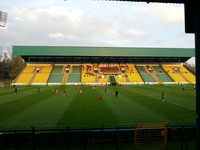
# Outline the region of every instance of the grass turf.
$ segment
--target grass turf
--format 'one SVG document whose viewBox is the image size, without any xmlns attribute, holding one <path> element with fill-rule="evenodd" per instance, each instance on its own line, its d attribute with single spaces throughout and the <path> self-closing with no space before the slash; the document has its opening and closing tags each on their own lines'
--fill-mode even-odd
<svg viewBox="0 0 200 150">
<path fill-rule="evenodd" d="M 95 90 L 90 86 L 66 86 L 67 95 L 62 95 L 62 87 L 58 87 L 60 92 L 58 95 L 52 93 L 52 87 L 40 87 L 41 90 L 38 94 L 37 87 L 19 87 L 17 95 L 14 94 L 14 89 L 10 88 L 0 88 L 0 129 L 10 128 L 21 129 L 29 129 L 30 127 L 41 128 L 49 128 L 78 127 L 101 127 L 102 124 L 105 127 L 130 126 L 138 124 L 161 124 L 165 123 L 174 124 L 179 124 L 195 123 L 195 91 L 192 86 L 187 85 L 183 91 L 181 86 L 173 85 L 138 85 L 134 86 L 107 86 L 107 92 L 105 92 L 105 87 L 95 87 Z M 165 100 L 163 103 L 161 96 L 162 91 L 165 93 Z M 119 97 L 115 99 L 115 90 L 119 90 Z M 78 94 L 80 89 L 83 89 L 83 95 Z M 103 100 L 98 99 L 99 96 L 103 96 Z"/>
</svg>

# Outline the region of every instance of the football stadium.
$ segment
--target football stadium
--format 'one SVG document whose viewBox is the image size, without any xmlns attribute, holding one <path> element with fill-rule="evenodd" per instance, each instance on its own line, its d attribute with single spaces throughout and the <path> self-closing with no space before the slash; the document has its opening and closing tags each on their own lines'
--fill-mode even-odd
<svg viewBox="0 0 200 150">
<path fill-rule="evenodd" d="M 192 150 L 200 148 L 199 111 L 199 78 L 199 72 L 200 28 L 199 3 L 188 0 L 187 1 L 179 0 L 154 0 L 150 1 L 136 0 L 127 0 L 125 1 L 151 2 L 184 4 L 185 18 L 185 33 L 194 33 L 195 43 L 195 49 L 191 48 L 169 48 L 147 47 L 96 47 L 74 46 L 13 46 L 12 51 L 12 55 L 23 59 L 25 64 L 16 78 L 9 78 L 13 81 L 8 85 L 4 85 L 5 81 L 1 81 L 0 94 L 0 149 L 7 150 L 46 150 L 83 149 L 96 150 L 100 149 L 113 150 L 127 149 L 142 150 Z M 7 13 L 0 11 L 0 26 L 5 28 L 7 19 Z M 192 57 L 196 57 L 196 72 L 187 66 L 186 63 Z M 55 38 L 64 34 L 50 34 Z M 2 63 L 7 55 L 0 57 Z M 19 16 L 16 20 L 22 20 Z M 113 1 L 124 1 L 122 0 L 110 0 Z"/>
<path fill-rule="evenodd" d="M 187 137 L 194 138 L 195 130 L 195 74 L 188 68 L 184 64 L 189 58 L 194 57 L 194 49 L 186 48 L 144 48 L 122 47 L 103 47 L 35 46 L 13 46 L 13 56 L 22 56 L 26 64 L 17 77 L 12 83 L 12 88 L 1 88 L 0 121 L 0 126 L 1 130 L 10 132 L 15 130 L 38 133 L 38 145 L 43 138 L 50 140 L 46 134 L 47 130 L 57 133 L 50 134 L 50 138 L 57 138 L 67 133 L 67 138 L 72 138 L 67 146 L 76 146 L 76 144 L 72 144 L 75 139 L 82 143 L 78 147 L 86 146 L 92 148 L 97 145 L 102 148 L 102 142 L 98 143 L 99 134 L 105 133 L 104 138 L 115 140 L 115 134 L 119 134 L 124 139 L 129 139 L 128 148 L 138 147 L 158 149 L 161 147 L 166 148 L 168 138 L 172 138 L 174 133 L 178 133 L 177 137 L 183 134 L 187 133 Z M 26 141 L 32 139 L 32 134 L 24 136 L 25 132 L 15 135 Z M 84 140 L 90 138 L 99 144 L 89 144 Z M 112 143 L 108 149 L 115 149 Z M 150 143 L 143 144 L 145 140 L 150 140 Z M 130 139 L 134 140 L 134 145 L 130 144 Z M 182 126 L 184 130 L 177 131 Z M 143 132 L 144 127 L 149 129 Z M 164 133 L 158 136 L 157 132 Z M 141 138 L 143 142 L 141 147 L 140 140 Z M 194 145 L 193 141 L 190 145 Z"/>
</svg>

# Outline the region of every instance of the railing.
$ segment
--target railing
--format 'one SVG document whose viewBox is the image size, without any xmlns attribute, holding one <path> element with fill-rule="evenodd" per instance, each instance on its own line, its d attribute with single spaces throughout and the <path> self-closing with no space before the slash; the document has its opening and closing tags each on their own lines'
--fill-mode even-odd
<svg viewBox="0 0 200 150">
<path fill-rule="evenodd" d="M 44 148 L 59 149 L 102 149 L 100 150 L 107 149 L 111 150 L 114 149 L 135 149 L 137 150 L 141 148 L 141 145 L 138 145 L 138 140 L 142 145 L 142 149 L 150 149 L 149 144 L 156 142 L 156 147 L 150 147 L 154 150 L 159 149 L 166 150 L 164 149 L 173 150 L 191 150 L 195 149 L 195 144 L 196 126 L 192 124 L 188 125 L 182 125 L 166 126 L 166 128 L 161 128 L 157 126 L 144 127 L 140 128 L 136 127 L 104 128 L 103 126 L 100 128 L 84 128 L 80 129 L 70 128 L 69 127 L 60 129 L 44 129 L 40 130 L 32 127 L 30 130 L 0 130 L 0 149 L 4 150 L 9 149 L 20 149 L 35 150 Z M 136 135 L 139 133 L 144 135 L 138 137 L 140 138 L 136 140 Z M 152 141 L 153 137 L 156 137 L 156 141 Z M 159 140 L 158 135 L 162 137 Z M 165 145 L 163 148 L 163 141 Z M 161 130 L 158 132 L 159 128 Z"/>
</svg>

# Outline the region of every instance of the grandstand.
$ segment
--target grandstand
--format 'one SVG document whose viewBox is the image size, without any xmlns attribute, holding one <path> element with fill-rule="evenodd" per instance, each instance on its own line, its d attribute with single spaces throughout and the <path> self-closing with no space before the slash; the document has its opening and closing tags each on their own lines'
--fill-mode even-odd
<svg viewBox="0 0 200 150">
<path fill-rule="evenodd" d="M 51 74 L 49 78 L 48 83 L 48 84 L 52 85 L 50 84 L 61 84 L 63 80 L 64 75 L 62 71 L 63 70 L 63 66 L 58 66 L 57 65 L 53 66 L 53 68 Z"/>
<path fill-rule="evenodd" d="M 195 75 L 188 68 L 184 66 L 184 62 L 194 56 L 194 49 L 184 48 L 122 48 L 112 47 L 108 48 L 102 47 L 78 47 L 34 46 L 13 46 L 13 55 L 20 56 L 26 61 L 26 66 L 21 72 L 15 80 L 13 84 L 20 85 L 70 85 L 74 84 L 91 85 L 98 85 L 119 84 L 123 85 L 140 84 L 195 84 Z"/>
</svg>

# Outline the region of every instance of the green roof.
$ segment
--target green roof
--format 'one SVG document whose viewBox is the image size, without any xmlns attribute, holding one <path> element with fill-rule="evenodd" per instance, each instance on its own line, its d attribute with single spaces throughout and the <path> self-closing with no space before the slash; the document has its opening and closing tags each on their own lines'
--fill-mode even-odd
<svg viewBox="0 0 200 150">
<path fill-rule="evenodd" d="M 13 56 L 120 56 L 145 57 L 194 57 L 195 55 L 195 49 L 193 48 L 157 48 L 131 47 L 85 47 L 65 46 L 13 46 Z"/>
</svg>

